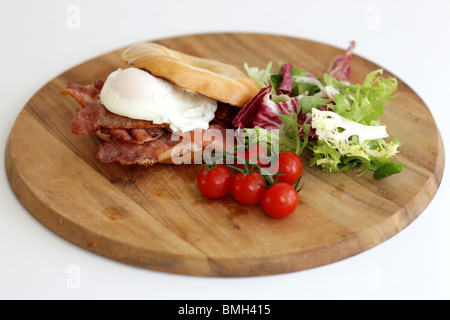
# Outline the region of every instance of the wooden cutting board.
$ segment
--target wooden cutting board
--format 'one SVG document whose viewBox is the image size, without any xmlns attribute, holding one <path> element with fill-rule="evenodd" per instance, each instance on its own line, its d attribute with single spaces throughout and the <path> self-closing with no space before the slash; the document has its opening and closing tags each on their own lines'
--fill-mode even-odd
<svg viewBox="0 0 450 320">
<path fill-rule="evenodd" d="M 444 167 L 444 152 L 441 137 L 430 111 L 418 95 L 399 79 L 398 98 L 386 107 L 382 119 L 391 137 L 398 136 L 404 143 L 396 159 L 405 165 L 402 173 L 377 182 L 369 174 L 359 177 L 353 172 L 338 174 L 323 173 L 318 167 L 306 167 L 298 209 L 288 218 L 277 220 L 266 217 L 259 206 L 245 207 L 238 204 L 230 197 L 219 200 L 206 200 L 197 190 L 195 179 L 200 169 L 199 165 L 156 165 L 150 168 L 100 164 L 94 157 L 99 141 L 95 136 L 78 136 L 71 133 L 70 123 L 78 104 L 70 97 L 61 95 L 60 91 L 70 81 L 87 84 L 106 76 L 119 67 L 128 67 L 120 59 L 122 48 L 88 61 L 63 73 L 48 83 L 31 98 L 19 115 L 10 134 L 6 150 L 6 169 L 10 184 L 19 200 L 33 216 L 52 231 L 80 247 L 121 262 L 153 270 L 192 275 L 219 276 L 254 276 L 294 272 L 339 261 L 367 250 L 395 235 L 417 218 L 433 198 L 441 181 Z M 243 69 L 244 61 L 253 66 L 265 67 L 268 61 L 281 62 L 290 61 L 297 67 L 306 69 L 317 75 L 323 74 L 332 58 L 344 51 L 324 44 L 290 37 L 259 34 L 202 34 L 155 41 L 186 53 L 231 63 Z M 352 61 L 351 82 L 362 82 L 367 73 L 380 67 L 356 55 Z M 307 154 L 302 159 L 307 164 Z"/>
</svg>

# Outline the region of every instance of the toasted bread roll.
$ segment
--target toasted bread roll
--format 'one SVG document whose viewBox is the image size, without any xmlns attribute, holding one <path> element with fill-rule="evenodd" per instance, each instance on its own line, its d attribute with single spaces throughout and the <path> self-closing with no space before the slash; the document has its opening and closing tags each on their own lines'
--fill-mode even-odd
<svg viewBox="0 0 450 320">
<path fill-rule="evenodd" d="M 135 67 L 149 71 L 153 75 L 167 80 L 178 86 L 231 105 L 239 107 L 243 106 L 257 94 L 259 90 L 255 82 L 234 66 L 214 60 L 196 57 L 176 51 L 155 43 L 138 43 L 127 48 L 122 55 L 122 59 Z"/>
</svg>

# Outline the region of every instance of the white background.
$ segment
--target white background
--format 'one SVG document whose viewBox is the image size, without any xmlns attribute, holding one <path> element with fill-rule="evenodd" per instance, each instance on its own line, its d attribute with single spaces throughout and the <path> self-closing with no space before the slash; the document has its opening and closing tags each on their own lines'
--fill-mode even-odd
<svg viewBox="0 0 450 320">
<path fill-rule="evenodd" d="M 391 71 L 415 90 L 428 106 L 435 117 L 448 151 L 449 147 L 450 93 L 450 1 L 440 0 L 416 1 L 369 1 L 229 0 L 220 2 L 208 0 L 120 1 L 22 1 L 3 1 L 0 13 L 0 109 L 1 113 L 0 146 L 5 151 L 7 138 L 16 117 L 29 98 L 46 83 L 67 69 L 96 56 L 138 41 L 207 32 L 260 32 L 293 36 L 323 42 L 344 49 L 353 38 L 357 42 L 356 53 Z M 250 278 L 210 278 L 169 274 L 139 269 L 92 254 L 58 237 L 35 220 L 20 204 L 10 189 L 4 170 L 0 172 L 0 298 L 5 299 L 446 299 L 450 298 L 450 220 L 448 210 L 450 185 L 447 160 L 444 178 L 434 199 L 419 218 L 397 235 L 372 249 L 346 260 L 310 270 L 288 274 Z"/>
</svg>

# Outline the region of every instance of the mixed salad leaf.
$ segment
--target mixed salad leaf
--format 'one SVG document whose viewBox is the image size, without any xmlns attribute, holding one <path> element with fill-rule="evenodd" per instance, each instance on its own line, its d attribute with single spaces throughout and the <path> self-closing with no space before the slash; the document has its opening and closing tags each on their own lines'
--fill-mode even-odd
<svg viewBox="0 0 450 320">
<path fill-rule="evenodd" d="M 274 67 L 273 62 L 269 62 L 264 70 L 244 64 L 248 74 L 260 87 L 259 93 L 243 107 L 233 121 L 234 126 L 248 132 L 266 137 L 269 130 L 278 130 L 277 141 L 269 141 L 278 144 L 279 151 L 293 151 L 299 155 L 306 149 L 311 150 L 310 166 L 318 165 L 326 172 L 342 172 L 352 169 L 359 169 L 361 174 L 372 170 L 374 179 L 379 180 L 402 171 L 402 164 L 391 160 L 399 151 L 402 142 L 395 137 L 388 142 L 386 128 L 380 122 L 379 118 L 384 112 L 384 105 L 396 97 L 397 81 L 394 77 L 383 77 L 383 69 L 374 70 L 368 74 L 362 84 L 352 84 L 348 82 L 350 71 L 350 63 L 355 45 L 353 41 L 345 54 L 334 59 L 326 73 L 320 78 L 305 70 L 298 68 L 287 62 Z"/>
</svg>

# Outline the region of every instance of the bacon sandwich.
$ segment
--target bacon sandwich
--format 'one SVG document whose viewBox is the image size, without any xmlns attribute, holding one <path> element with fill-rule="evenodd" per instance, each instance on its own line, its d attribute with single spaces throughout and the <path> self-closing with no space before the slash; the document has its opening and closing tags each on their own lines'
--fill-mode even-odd
<svg viewBox="0 0 450 320">
<path fill-rule="evenodd" d="M 196 57 L 176 51 L 155 43 L 140 43 L 127 48 L 121 56 L 131 67 L 124 69 L 119 69 L 109 74 L 106 80 L 98 80 L 90 84 L 68 83 L 62 94 L 71 96 L 82 106 L 76 112 L 71 124 L 72 133 L 80 135 L 96 134 L 102 140 L 95 157 L 100 161 L 106 163 L 119 163 L 123 165 L 134 165 L 151 166 L 157 163 L 184 163 L 195 160 L 207 148 L 220 152 L 228 148 L 226 138 L 226 129 L 233 128 L 232 121 L 242 106 L 256 95 L 259 89 L 255 83 L 236 67 L 218 61 Z M 201 139 L 193 138 L 200 133 Z"/>
</svg>

